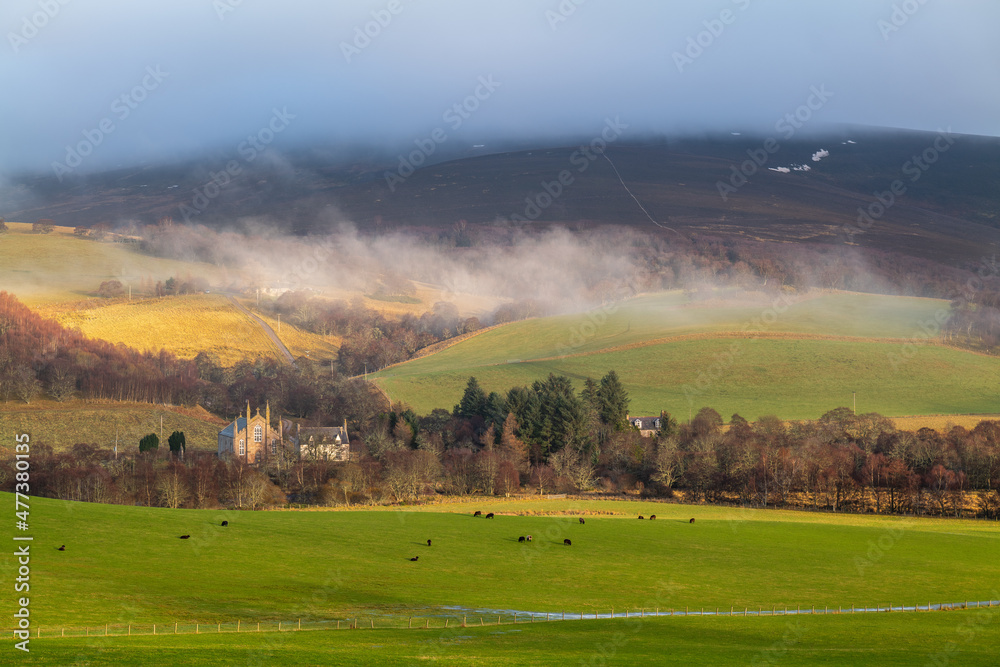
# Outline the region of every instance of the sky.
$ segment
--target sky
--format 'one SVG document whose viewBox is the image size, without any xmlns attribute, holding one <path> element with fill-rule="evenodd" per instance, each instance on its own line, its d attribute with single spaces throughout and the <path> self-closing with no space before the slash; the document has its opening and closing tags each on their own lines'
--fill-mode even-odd
<svg viewBox="0 0 1000 667">
<path fill-rule="evenodd" d="M 417 146 L 498 145 L 505 139 L 559 143 L 566 137 L 597 137 L 610 119 L 627 129 L 625 138 L 710 132 L 776 135 L 778 122 L 790 113 L 809 132 L 834 122 L 1000 136 L 1000 3 L 995 0 L 444 0 L 323 1 L 319 0 L 7 0 L 0 6 L 0 76 L 4 93 L 0 109 L 0 175 L 27 171 L 58 174 L 186 160 L 208 151 L 235 153 L 258 144 L 283 149 L 323 145 L 332 150 L 368 145 L 392 153 Z"/>
</svg>

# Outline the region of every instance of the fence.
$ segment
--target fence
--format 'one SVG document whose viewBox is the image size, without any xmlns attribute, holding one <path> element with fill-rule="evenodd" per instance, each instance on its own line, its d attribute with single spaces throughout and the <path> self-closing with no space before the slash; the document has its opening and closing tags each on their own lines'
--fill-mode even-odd
<svg viewBox="0 0 1000 667">
<path fill-rule="evenodd" d="M 771 616 L 943 611 L 1000 607 L 1000 600 L 896 605 L 819 607 L 815 606 L 790 608 L 786 606 L 724 607 L 629 609 L 617 612 L 612 608 L 605 612 L 536 612 L 476 610 L 457 614 L 413 617 L 395 616 L 355 616 L 329 620 L 264 621 L 215 623 L 116 624 L 86 627 L 36 626 L 35 633 L 36 638 L 192 634 L 206 634 L 361 629 L 438 629 L 454 627 L 492 626 L 572 620 L 627 619 L 663 617 L 764 617 Z"/>
</svg>

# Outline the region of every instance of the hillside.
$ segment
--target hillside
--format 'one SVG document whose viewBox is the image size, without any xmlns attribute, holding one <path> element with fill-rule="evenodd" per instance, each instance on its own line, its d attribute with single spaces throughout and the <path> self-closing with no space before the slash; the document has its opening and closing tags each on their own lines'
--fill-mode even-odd
<svg viewBox="0 0 1000 667">
<path fill-rule="evenodd" d="M 207 211 L 187 222 L 221 226 L 242 218 L 269 218 L 272 225 L 299 233 L 325 231 L 344 218 L 364 228 L 446 230 L 462 218 L 477 226 L 520 216 L 536 223 L 633 226 L 667 235 L 675 233 L 653 225 L 622 185 L 622 180 L 655 220 L 683 234 L 706 234 L 786 241 L 843 242 L 843 226 L 856 224 L 858 207 L 867 207 L 897 179 L 903 179 L 908 188 L 865 234 L 854 237 L 857 244 L 950 262 L 981 259 L 984 248 L 996 248 L 1000 238 L 1000 218 L 995 185 L 1000 177 L 1000 140 L 958 135 L 934 166 L 914 177 L 912 159 L 935 144 L 936 133 L 841 127 L 818 136 L 780 142 L 780 149 L 723 202 L 718 188 L 753 151 L 760 151 L 765 137 L 739 136 L 685 138 L 638 143 L 626 137 L 608 149 L 609 160 L 581 161 L 575 144 L 510 150 L 500 146 L 462 150 L 455 146 L 437 156 L 444 161 L 420 169 L 390 189 L 385 176 L 396 168 L 396 157 L 369 156 L 349 163 L 332 161 L 323 149 L 287 154 L 279 167 L 256 166 L 223 192 Z M 144 167 L 90 175 L 60 186 L 49 176 L 23 177 L 6 190 L 8 204 L 0 215 L 24 221 L 44 217 L 86 225 L 125 217 L 151 223 L 165 214 L 178 218 L 179 205 L 189 203 L 191 191 L 208 181 L 208 170 L 201 161 L 167 167 Z M 562 170 L 569 170 L 574 180 L 551 203 L 532 213 L 527 202 L 544 192 L 542 184 L 557 179 Z M 781 173 L 769 169 L 805 163 L 812 171 Z M 822 148 L 830 155 L 815 163 L 810 156 Z"/>
<path fill-rule="evenodd" d="M 770 413 L 788 419 L 814 419 L 833 407 L 851 404 L 853 392 L 857 392 L 859 411 L 901 415 L 996 412 L 995 379 L 1000 371 L 1000 360 L 937 345 L 920 347 L 911 360 L 902 357 L 905 340 L 921 334 L 920 326 L 948 307 L 939 300 L 825 292 L 790 304 L 783 313 L 769 312 L 770 302 L 747 297 L 724 303 L 690 303 L 679 292 L 641 296 L 623 304 L 614 311 L 537 319 L 507 325 L 473 337 L 428 356 L 386 369 L 373 376 L 393 400 L 405 401 L 421 413 L 436 408 L 451 409 L 459 400 L 469 375 L 475 375 L 485 390 L 503 392 L 515 385 L 529 384 L 552 373 L 567 375 L 580 387 L 586 377 L 598 379 L 613 368 L 631 393 L 631 414 L 658 414 L 662 409 L 682 417 L 707 405 L 727 417 L 736 412 L 751 420 Z M 742 332 L 756 330 L 754 338 Z"/>
</svg>

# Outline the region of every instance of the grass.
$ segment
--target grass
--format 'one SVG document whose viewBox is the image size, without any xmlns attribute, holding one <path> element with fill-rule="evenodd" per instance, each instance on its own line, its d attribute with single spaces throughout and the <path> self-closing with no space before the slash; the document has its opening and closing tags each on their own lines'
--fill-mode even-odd
<svg viewBox="0 0 1000 667">
<path fill-rule="evenodd" d="M 69 328 L 78 328 L 87 336 L 127 345 L 139 350 L 157 351 L 163 348 L 183 358 L 192 358 L 202 351 L 212 354 L 224 365 L 230 365 L 245 357 L 276 356 L 278 351 L 256 322 L 232 306 L 224 295 L 217 294 L 197 294 L 129 302 L 119 302 L 90 309 L 57 312 L 47 309 L 41 311 Z"/>
<path fill-rule="evenodd" d="M 484 389 L 504 392 L 511 386 L 530 383 L 551 373 L 569 375 L 580 388 L 585 377 L 597 379 L 614 368 L 631 394 L 631 414 L 658 414 L 662 409 L 686 418 L 690 411 L 709 405 L 727 417 L 736 412 L 751 420 L 770 413 L 788 419 L 814 419 L 836 406 L 851 405 L 852 393 L 857 391 L 859 411 L 897 415 L 995 413 L 997 409 L 994 387 L 1000 360 L 940 346 L 921 346 L 913 357 L 905 360 L 900 339 L 914 336 L 918 325 L 946 306 L 935 300 L 841 293 L 825 294 L 796 303 L 766 328 L 752 322 L 768 308 L 726 304 L 707 307 L 684 304 L 682 295 L 670 293 L 631 300 L 605 317 L 600 313 L 529 320 L 494 329 L 422 358 L 386 369 L 374 377 L 393 399 L 408 403 L 420 413 L 457 404 L 469 375 L 475 375 Z M 765 333 L 756 339 L 735 334 L 749 324 Z"/>
<path fill-rule="evenodd" d="M 32 602 L 38 623 L 46 625 L 102 625 L 106 623 L 181 623 L 336 618 L 348 614 L 404 615 L 443 605 L 550 612 L 659 607 L 905 604 L 985 599 L 1000 579 L 1000 540 L 995 525 L 974 521 L 910 520 L 771 511 L 741 512 L 726 508 L 647 503 L 563 501 L 481 504 L 482 511 L 592 509 L 619 511 L 619 516 L 589 516 L 585 526 L 568 516 L 498 516 L 495 520 L 473 519 L 469 506 L 455 506 L 453 511 L 239 512 L 155 509 L 65 502 L 35 498 L 31 500 L 33 545 L 32 588 L 43 592 Z M 657 513 L 657 521 L 635 521 L 636 513 Z M 518 535 L 534 534 L 531 545 L 517 544 Z M 881 556 L 868 554 L 882 540 Z M 860 569 L 857 558 L 875 560 Z M 573 539 L 572 548 L 561 544 L 565 536 Z"/>
<path fill-rule="evenodd" d="M 19 656 L 19 664 L 71 664 L 85 656 L 88 664 L 198 665 L 247 664 L 301 665 L 306 664 L 409 665 L 427 662 L 454 665 L 508 665 L 701 664 L 806 665 L 847 664 L 861 666 L 931 664 L 994 665 L 1000 646 L 1000 610 L 990 610 L 916 614 L 846 615 L 785 618 L 619 619 L 612 621 L 571 621 L 530 625 L 419 630 L 375 630 L 244 634 L 32 639 L 30 655 Z"/>
<path fill-rule="evenodd" d="M 177 408 L 138 403 L 72 401 L 61 403 L 51 401 L 36 401 L 29 404 L 12 403 L 0 404 L 0 447 L 12 449 L 15 434 L 28 432 L 35 442 L 44 442 L 57 450 L 66 449 L 77 443 L 96 444 L 107 449 L 114 445 L 117 430 L 120 451 L 136 449 L 140 438 L 149 433 L 159 433 L 161 415 L 165 437 L 177 429 L 185 433 L 187 449 L 216 451 L 218 431 L 224 426 L 223 420 L 216 418 L 202 408 Z"/>
<path fill-rule="evenodd" d="M 31 499 L 31 609 L 33 626 L 53 635 L 60 628 L 159 624 L 161 633 L 172 624 L 254 622 L 330 619 L 375 618 L 378 625 L 405 627 L 407 617 L 434 617 L 431 630 L 378 630 L 33 639 L 25 664 L 65 664 L 83 656 L 92 664 L 226 664 L 256 660 L 276 664 L 405 664 L 432 659 L 450 664 L 604 664 L 599 658 L 626 664 L 726 664 L 779 657 L 784 664 L 914 664 L 946 650 L 969 664 L 990 664 L 1000 646 L 1000 610 L 765 618 L 661 618 L 574 621 L 510 625 L 443 630 L 443 612 L 476 620 L 476 612 L 443 611 L 442 606 L 580 613 L 643 608 L 876 605 L 974 600 L 1000 597 L 1000 536 L 994 524 L 967 520 L 905 519 L 619 501 L 477 499 L 468 503 L 370 511 L 244 512 L 154 509 Z M 471 517 L 472 508 L 499 513 L 495 520 Z M 657 514 L 657 521 L 635 521 L 636 513 Z M 592 512 L 582 526 L 570 512 Z M 530 546 L 515 542 L 520 534 L 534 534 Z M 2 606 L 10 619 L 14 603 L 9 596 Z M 12 494 L 0 494 L 0 501 L 13 507 Z M 560 544 L 564 535 L 573 538 L 572 548 Z"/>
<path fill-rule="evenodd" d="M 172 276 L 201 275 L 213 283 L 222 279 L 224 272 L 217 267 L 208 264 L 165 259 L 138 254 L 123 244 L 76 238 L 71 227 L 56 227 L 52 233 L 44 235 L 30 233 L 31 224 L 7 222 L 10 232 L 0 235 L 0 286 L 30 306 L 82 300 L 90 297 L 104 280 L 119 279 L 126 285 L 137 285 L 141 279 L 164 280 Z"/>
</svg>

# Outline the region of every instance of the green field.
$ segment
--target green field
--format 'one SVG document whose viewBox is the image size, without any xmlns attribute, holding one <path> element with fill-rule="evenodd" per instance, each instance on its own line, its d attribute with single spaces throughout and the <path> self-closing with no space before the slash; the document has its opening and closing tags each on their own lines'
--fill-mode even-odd
<svg viewBox="0 0 1000 667">
<path fill-rule="evenodd" d="M 939 603 L 1000 598 L 1000 532 L 995 524 L 973 521 L 885 518 L 620 501 L 494 500 L 376 511 L 252 512 L 155 509 L 31 499 L 31 607 L 33 628 L 43 628 L 43 640 L 34 643 L 36 660 L 53 665 L 78 650 L 89 659 L 149 664 L 196 660 L 203 664 L 232 664 L 264 650 L 279 664 L 376 663 L 411 660 L 432 651 L 452 665 L 507 658 L 519 664 L 555 664 L 589 658 L 595 647 L 624 632 L 635 637 L 615 649 L 625 664 L 676 646 L 675 661 L 716 662 L 744 659 L 781 641 L 789 619 L 693 618 L 644 619 L 638 632 L 623 619 L 510 626 L 509 611 L 502 628 L 469 629 L 438 644 L 445 616 L 490 617 L 479 609 L 577 613 L 719 607 L 810 608 Z M 792 665 L 841 658 L 902 661 L 916 650 L 931 655 L 950 639 L 964 640 L 958 629 L 970 612 L 801 617 L 800 638 L 786 648 Z M 285 634 L 100 638 L 51 637 L 61 628 L 150 627 L 218 623 L 254 628 L 257 621 L 314 622 L 362 617 L 384 627 L 405 628 L 409 617 L 430 619 L 436 630 L 314 631 Z M 983 610 L 991 626 L 961 647 L 972 663 L 998 646 L 1000 609 Z M 498 512 L 497 519 L 472 518 L 472 509 Z M 9 553 L 3 558 L 5 571 L 11 571 L 15 558 Z M 4 612 L 11 619 L 13 596 L 5 597 Z M 637 513 L 658 515 L 656 521 L 636 521 Z M 517 536 L 533 534 L 531 545 L 518 544 Z M 0 493 L 1 500 L 13 509 L 13 496 Z M 569 513 L 587 513 L 585 526 Z"/>
<path fill-rule="evenodd" d="M 31 655 L 18 656 L 17 664 L 141 664 L 150 666 L 255 664 L 280 665 L 408 665 L 425 663 L 455 665 L 673 665 L 912 665 L 916 664 L 995 665 L 1000 646 L 1000 609 L 925 614 L 890 614 L 850 616 L 735 618 L 617 619 L 613 621 L 570 621 L 530 625 L 418 630 L 376 630 L 125 637 L 32 639 Z"/>
<path fill-rule="evenodd" d="M 662 409 L 684 418 L 706 405 L 727 417 L 736 412 L 751 420 L 772 413 L 787 419 L 814 419 L 836 406 L 851 405 L 852 392 L 857 392 L 857 410 L 894 415 L 997 412 L 996 378 L 1000 376 L 1000 360 L 936 345 L 920 346 L 911 358 L 904 358 L 901 340 L 917 335 L 920 325 L 946 309 L 947 303 L 938 300 L 845 293 L 827 293 L 795 303 L 776 316 L 764 305 L 684 304 L 682 294 L 671 293 L 635 298 L 604 317 L 603 312 L 528 320 L 491 330 L 428 356 L 383 370 L 374 377 L 394 400 L 402 400 L 422 413 L 438 407 L 449 409 L 458 402 L 469 375 L 475 375 L 485 390 L 504 392 L 513 385 L 527 384 L 553 373 L 570 376 L 580 387 L 585 377 L 599 378 L 614 368 L 631 394 L 631 414 L 658 414 Z M 733 335 L 749 327 L 762 333 L 759 337 Z"/>
</svg>

